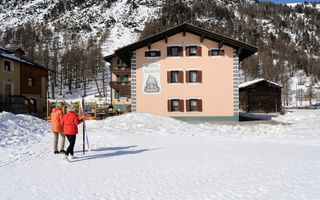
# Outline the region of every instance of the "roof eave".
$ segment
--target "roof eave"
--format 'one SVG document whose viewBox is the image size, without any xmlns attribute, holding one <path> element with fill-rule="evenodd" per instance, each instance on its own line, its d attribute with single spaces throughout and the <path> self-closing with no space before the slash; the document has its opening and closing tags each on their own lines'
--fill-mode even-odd
<svg viewBox="0 0 320 200">
<path fill-rule="evenodd" d="M 130 63 L 130 56 L 131 52 L 161 40 L 181 32 L 187 32 L 195 34 L 207 39 L 218 42 L 222 42 L 226 45 L 234 48 L 240 50 L 239 55 L 239 62 L 246 58 L 252 55 L 258 51 L 257 47 L 241 42 L 237 40 L 214 33 L 199 27 L 193 25 L 188 23 L 184 23 L 177 26 L 166 30 L 131 44 L 120 48 L 115 51 L 115 54 L 126 62 L 127 64 Z"/>
</svg>

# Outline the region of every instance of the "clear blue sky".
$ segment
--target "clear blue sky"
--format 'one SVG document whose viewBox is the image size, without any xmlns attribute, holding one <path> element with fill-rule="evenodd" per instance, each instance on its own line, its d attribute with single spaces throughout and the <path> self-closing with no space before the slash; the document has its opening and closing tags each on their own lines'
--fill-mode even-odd
<svg viewBox="0 0 320 200">
<path fill-rule="evenodd" d="M 265 1 L 271 2 L 269 1 L 276 3 L 303 3 L 304 1 L 309 2 L 320 2 L 320 0 L 260 0 L 260 2 Z"/>
</svg>

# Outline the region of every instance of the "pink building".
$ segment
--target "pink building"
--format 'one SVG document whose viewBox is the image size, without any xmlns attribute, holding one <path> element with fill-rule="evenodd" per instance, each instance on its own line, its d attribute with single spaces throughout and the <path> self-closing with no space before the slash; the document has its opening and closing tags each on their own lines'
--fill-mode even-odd
<svg viewBox="0 0 320 200">
<path fill-rule="evenodd" d="M 183 120 L 201 120 L 205 121 L 214 120 L 238 120 L 239 100 L 239 83 L 238 76 L 239 62 L 258 51 L 257 48 L 239 41 L 214 33 L 187 23 L 180 25 L 119 49 L 112 55 L 105 57 L 106 61 L 111 63 L 112 80 L 110 84 L 112 88 L 112 100 L 117 109 L 124 111 L 131 109 L 132 112 L 144 112 L 168 116 Z"/>
</svg>

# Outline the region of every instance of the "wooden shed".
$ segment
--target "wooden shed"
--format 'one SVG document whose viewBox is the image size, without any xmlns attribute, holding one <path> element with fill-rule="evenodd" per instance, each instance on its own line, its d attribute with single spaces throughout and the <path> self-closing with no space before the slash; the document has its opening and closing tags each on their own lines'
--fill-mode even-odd
<svg viewBox="0 0 320 200">
<path fill-rule="evenodd" d="M 240 110 L 247 112 L 256 113 L 272 113 L 281 111 L 281 88 L 282 86 L 276 83 L 263 79 L 257 79 L 252 81 L 246 82 L 239 85 L 239 94 Z"/>
</svg>

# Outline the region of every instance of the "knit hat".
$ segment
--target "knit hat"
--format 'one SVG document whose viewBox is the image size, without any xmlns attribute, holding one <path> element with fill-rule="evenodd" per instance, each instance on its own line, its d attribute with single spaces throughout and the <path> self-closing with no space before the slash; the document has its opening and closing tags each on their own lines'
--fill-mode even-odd
<svg viewBox="0 0 320 200">
<path fill-rule="evenodd" d="M 67 109 L 69 111 L 75 111 L 75 106 L 72 104 L 70 104 Z"/>
<path fill-rule="evenodd" d="M 56 107 L 58 108 L 62 108 L 63 107 L 63 103 L 62 102 L 58 102 L 60 103 L 57 103 Z"/>
</svg>

